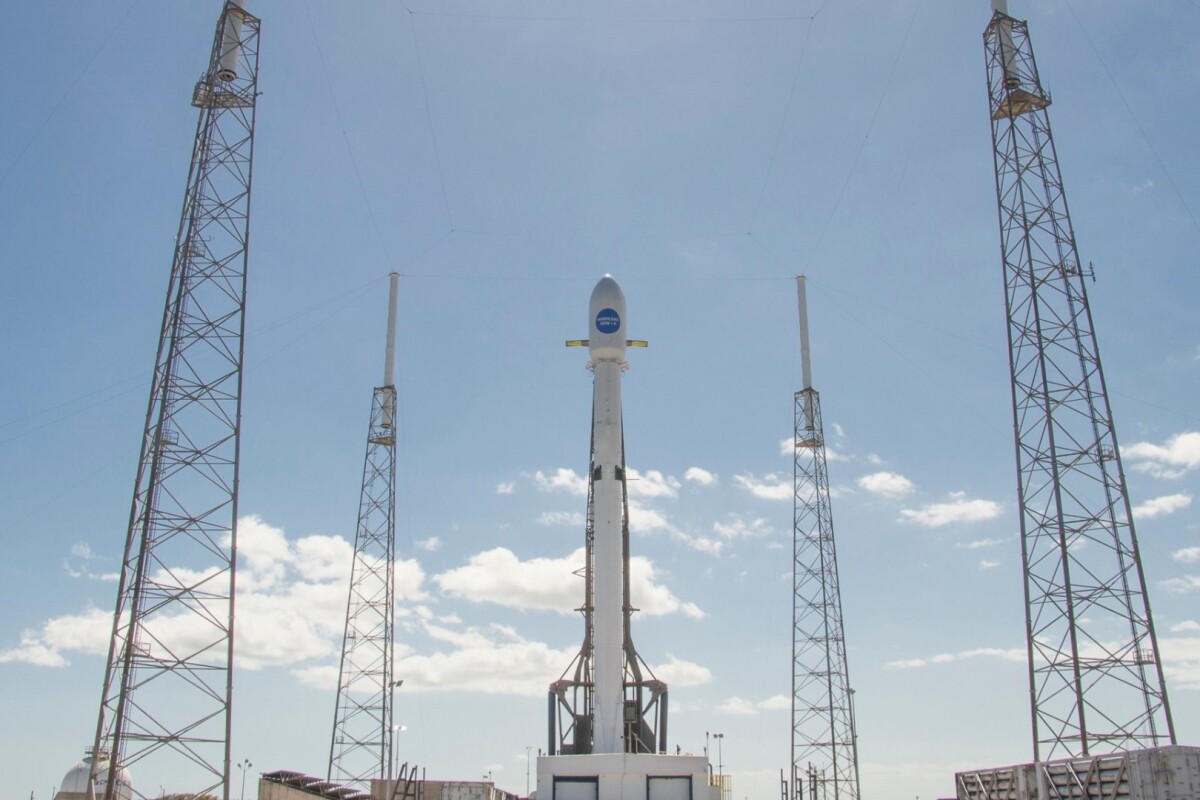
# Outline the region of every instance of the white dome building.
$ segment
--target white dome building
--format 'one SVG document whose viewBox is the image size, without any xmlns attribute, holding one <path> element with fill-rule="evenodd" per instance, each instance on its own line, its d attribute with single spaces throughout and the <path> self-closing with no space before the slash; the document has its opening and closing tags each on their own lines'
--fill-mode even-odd
<svg viewBox="0 0 1200 800">
<path fill-rule="evenodd" d="M 95 777 L 95 800 L 103 800 L 109 772 L 109 760 L 107 754 L 102 752 L 96 759 L 90 752 L 65 774 L 54 800 L 88 800 L 88 788 L 89 770 Z M 117 773 L 117 785 L 114 792 L 114 800 L 133 800 L 133 792 L 131 779 L 128 770 L 119 766 Z"/>
</svg>

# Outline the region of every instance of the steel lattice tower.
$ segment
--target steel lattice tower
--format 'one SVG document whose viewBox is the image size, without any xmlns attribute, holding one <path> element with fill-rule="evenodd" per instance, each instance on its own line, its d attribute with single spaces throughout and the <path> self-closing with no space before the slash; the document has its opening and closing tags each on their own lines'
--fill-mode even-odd
<svg viewBox="0 0 1200 800">
<path fill-rule="evenodd" d="M 795 393 L 794 479 L 793 650 L 791 763 L 793 794 L 799 798 L 801 784 L 807 777 L 811 800 L 859 800 L 859 783 L 856 734 L 853 709 L 853 693 L 849 683 L 837 563 L 819 393 L 812 388 L 809 349 L 805 278 L 797 277 L 804 389 Z"/>
<path fill-rule="evenodd" d="M 237 502 L 247 252 L 260 22 L 234 2 L 226 2 L 219 19 L 207 70 L 194 89 L 192 103 L 200 113 L 169 282 L 134 491 L 93 752 L 111 754 L 103 797 L 113 800 L 118 768 L 145 769 L 153 780 L 178 782 L 172 791 L 229 798 L 230 744 Z"/>
<path fill-rule="evenodd" d="M 390 778 L 393 729 L 394 579 L 395 545 L 395 429 L 397 396 L 393 380 L 394 344 L 398 274 L 391 275 L 384 385 L 374 389 L 365 458 L 331 745 L 328 779 L 369 791 L 371 778 Z"/>
<path fill-rule="evenodd" d="M 1005 286 L 1017 460 L 1035 760 L 1158 746 L 1176 741 L 1127 491 L 1080 262 L 1047 113 L 1051 100 L 1041 85 L 1026 24 L 1008 16 L 1003 0 L 993 0 L 994 15 L 984 33 Z"/>
</svg>

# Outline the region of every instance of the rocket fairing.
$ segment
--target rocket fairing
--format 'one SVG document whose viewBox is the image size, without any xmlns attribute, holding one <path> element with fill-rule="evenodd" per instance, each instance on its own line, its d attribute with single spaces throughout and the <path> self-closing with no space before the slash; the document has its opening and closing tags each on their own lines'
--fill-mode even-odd
<svg viewBox="0 0 1200 800">
<path fill-rule="evenodd" d="M 591 478 L 593 486 L 594 542 L 593 753 L 625 753 L 623 715 L 624 624 L 623 589 L 624 462 L 621 395 L 621 377 L 626 365 L 626 302 L 620 286 L 611 276 L 605 275 L 594 288 L 589 303 L 589 346 L 590 367 L 594 374 Z"/>
</svg>

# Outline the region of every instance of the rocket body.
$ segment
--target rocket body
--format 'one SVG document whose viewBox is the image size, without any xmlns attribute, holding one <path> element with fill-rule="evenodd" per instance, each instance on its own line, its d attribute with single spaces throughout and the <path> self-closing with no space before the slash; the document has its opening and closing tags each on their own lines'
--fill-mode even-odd
<svg viewBox="0 0 1200 800">
<path fill-rule="evenodd" d="M 624 464 L 621 396 L 621 377 L 626 365 L 625 299 L 620 287 L 611 276 L 606 275 L 595 287 L 589 305 L 589 356 L 594 378 L 592 433 L 593 448 L 592 463 L 594 553 L 593 680 L 593 753 L 624 753 L 624 565 L 623 542 L 624 516 Z"/>
</svg>

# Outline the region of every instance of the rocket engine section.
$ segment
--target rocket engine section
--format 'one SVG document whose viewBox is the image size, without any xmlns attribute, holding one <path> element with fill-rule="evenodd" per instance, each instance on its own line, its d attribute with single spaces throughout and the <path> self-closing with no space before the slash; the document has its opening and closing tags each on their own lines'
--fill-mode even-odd
<svg viewBox="0 0 1200 800">
<path fill-rule="evenodd" d="M 626 301 L 620 286 L 610 275 L 605 275 L 594 288 L 589 305 L 589 339 L 567 341 L 568 346 L 587 346 L 594 378 L 586 542 L 585 597 L 581 610 L 585 623 L 584 640 L 580 651 L 560 680 L 551 685 L 549 700 L 549 755 L 666 752 L 666 684 L 656 679 L 634 649 L 630 629 L 628 502 L 625 469 L 621 392 L 622 375 L 628 367 L 625 357 L 627 347 L 646 347 L 645 341 L 626 339 Z"/>
</svg>

